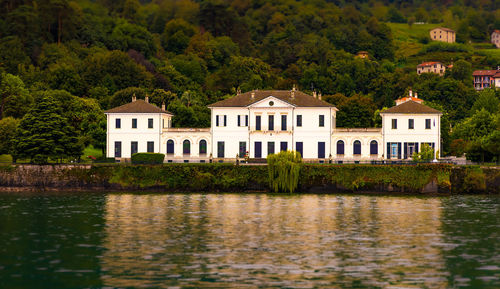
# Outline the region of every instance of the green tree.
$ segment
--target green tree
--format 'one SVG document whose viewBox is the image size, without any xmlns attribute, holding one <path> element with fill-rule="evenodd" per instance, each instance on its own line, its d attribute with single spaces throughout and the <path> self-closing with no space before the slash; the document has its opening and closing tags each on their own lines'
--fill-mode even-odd
<svg viewBox="0 0 500 289">
<path fill-rule="evenodd" d="M 109 45 L 112 49 L 116 49 L 126 51 L 133 49 L 140 52 L 147 58 L 153 56 L 156 52 L 156 47 L 154 42 L 153 37 L 149 31 L 145 28 L 141 26 L 133 24 L 128 23 L 124 23 L 116 26 L 113 31 L 110 37 Z"/>
<path fill-rule="evenodd" d="M 464 60 L 458 60 L 458 61 L 454 63 L 453 67 L 451 70 L 451 77 L 457 80 L 463 81 L 463 82 L 467 84 L 472 83 L 472 65 L 468 62 Z"/>
<path fill-rule="evenodd" d="M 47 93 L 38 99 L 32 108 L 22 119 L 16 132 L 13 157 L 14 159 L 27 158 L 32 162 L 41 163 L 47 163 L 49 158 L 56 160 L 66 157 L 80 158 L 83 150 L 83 146 L 77 142 L 77 134 L 62 115 L 62 112 L 56 100 Z"/>
<path fill-rule="evenodd" d="M 471 110 L 472 113 L 484 109 L 490 113 L 495 113 L 499 111 L 500 107 L 500 100 L 496 94 L 495 90 L 493 89 L 485 89 L 480 92 L 478 97 L 474 103 Z"/>
<path fill-rule="evenodd" d="M 128 87 L 128 88 L 120 90 L 113 94 L 110 101 L 110 107 L 115 107 L 131 102 L 134 95 L 139 99 L 144 99 L 146 95 L 146 91 L 144 89 L 135 87 Z"/>
<path fill-rule="evenodd" d="M 173 19 L 167 23 L 161 37 L 162 44 L 165 50 L 173 52 L 177 54 L 183 53 L 188 46 L 191 38 L 196 32 L 195 27 L 182 19 Z"/>
<path fill-rule="evenodd" d="M 14 74 L 18 72 L 18 67 L 21 65 L 27 65 L 31 62 L 25 51 L 24 45 L 20 39 L 16 36 L 8 36 L 10 37 L 0 38 L 0 59 L 1 67 L 5 68 L 6 71 Z"/>
<path fill-rule="evenodd" d="M 419 152 L 418 153 L 414 153 L 412 156 L 413 161 L 420 162 L 433 160 L 435 156 L 435 154 L 434 150 L 431 146 L 427 144 L 423 144 L 421 147 Z"/>
<path fill-rule="evenodd" d="M 12 116 L 16 118 L 22 118 L 29 109 L 33 101 L 31 96 L 20 77 L 10 74 L 3 74 L 1 78 L 0 87 L 0 95 L 1 99 L 0 108 L 0 119 L 5 116 Z"/>
<path fill-rule="evenodd" d="M 11 117 L 7 117 L 0 120 L 0 154 L 11 154 L 16 134 L 16 130 L 20 122 L 20 119 L 15 119 Z"/>
<path fill-rule="evenodd" d="M 373 118 L 375 111 L 375 106 L 371 98 L 363 95 L 356 94 L 351 97 L 346 97 L 340 93 L 335 95 L 325 97 L 325 100 L 335 105 L 339 110 L 336 115 L 336 122 L 338 127 L 356 128 L 369 127 L 373 126 Z"/>
</svg>

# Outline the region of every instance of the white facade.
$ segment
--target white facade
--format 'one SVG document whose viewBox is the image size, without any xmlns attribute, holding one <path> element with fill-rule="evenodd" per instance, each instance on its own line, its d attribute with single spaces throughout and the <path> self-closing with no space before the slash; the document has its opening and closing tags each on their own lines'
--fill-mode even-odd
<svg viewBox="0 0 500 289">
<path fill-rule="evenodd" d="M 435 158 L 438 158 L 441 151 L 440 140 L 440 114 L 389 114 L 381 113 L 382 117 L 382 134 L 383 138 L 385 159 L 411 159 L 411 155 L 421 149 L 423 144 L 427 144 L 434 148 L 435 154 Z"/>
<path fill-rule="evenodd" d="M 148 110 L 155 111 L 160 109 L 151 104 L 138 101 L 107 111 L 108 130 L 107 135 L 107 156 L 127 160 L 136 152 L 153 152 L 166 154 L 165 162 L 201 162 L 231 160 L 238 158 L 265 158 L 270 154 L 285 150 L 299 151 L 305 161 L 363 162 L 387 159 L 405 160 L 411 158 L 411 154 L 418 151 L 424 143 L 428 143 L 440 152 L 440 112 L 420 104 L 421 100 L 410 97 L 402 98 L 396 106 L 382 113 L 382 128 L 336 128 L 336 108 L 322 101 L 320 96 L 312 96 L 300 93 L 300 98 L 290 97 L 283 91 L 261 91 L 258 98 L 253 94 L 237 95 L 235 101 L 222 101 L 211 106 L 211 128 L 171 128 L 172 115 L 163 109 L 156 113 L 132 112 Z M 396 127 L 392 128 L 395 121 Z M 143 106 L 139 108 L 134 105 Z"/>
<path fill-rule="evenodd" d="M 301 152 L 303 158 L 327 158 L 331 153 L 331 135 L 334 125 L 336 108 L 332 107 L 296 107 L 272 96 L 269 96 L 247 107 L 212 107 L 212 148 L 214 158 L 227 158 L 244 157 L 247 151 L 250 158 L 266 158 L 268 154 L 278 152 L 282 150 L 295 150 Z M 238 117 L 240 118 L 238 126 Z"/>
</svg>

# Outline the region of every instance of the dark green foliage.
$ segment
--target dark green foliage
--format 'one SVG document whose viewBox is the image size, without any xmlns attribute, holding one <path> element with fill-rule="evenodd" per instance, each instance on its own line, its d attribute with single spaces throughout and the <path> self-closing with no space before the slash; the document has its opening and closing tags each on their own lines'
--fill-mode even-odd
<svg viewBox="0 0 500 289">
<path fill-rule="evenodd" d="M 12 151 L 15 139 L 17 127 L 19 126 L 20 120 L 11 117 L 7 117 L 0 120 L 0 154 L 10 154 Z"/>
<path fill-rule="evenodd" d="M 443 153 L 447 153 L 450 141 L 449 131 L 474 111 L 484 108 L 493 113 L 494 101 L 482 99 L 471 109 L 478 96 L 472 85 L 471 71 L 478 69 L 490 69 L 498 65 L 500 58 L 491 48 L 491 44 L 482 44 L 473 42 L 489 42 L 489 34 L 500 26 L 493 1 L 466 1 L 458 5 L 441 2 L 403 1 L 259 1 L 255 0 L 235 1 L 143 1 L 133 0 L 61 1 L 5 1 L 0 6 L 0 73 L 7 81 L 10 92 L 2 91 L 0 117 L 22 118 L 33 104 L 33 97 L 46 90 L 68 91 L 71 96 L 96 99 L 102 110 L 130 102 L 132 89 L 140 99 L 147 93 L 153 103 L 159 106 L 164 102 L 175 113 L 174 126 L 208 127 L 211 121 L 206 105 L 235 94 L 239 88 L 244 92 L 254 89 L 289 89 L 296 84 L 300 90 L 310 93 L 315 90 L 325 95 L 343 94 L 346 98 L 345 105 L 335 103 L 340 108 L 337 124 L 348 127 L 372 126 L 374 110 L 390 106 L 411 87 L 426 101 L 441 107 L 447 119 L 442 121 Z M 80 142 L 102 148 L 102 117 L 91 123 L 76 120 L 83 115 L 79 111 L 73 115 L 64 114 L 76 131 Z M 457 30 L 457 41 L 465 44 L 429 43 L 428 33 L 412 33 L 419 30 L 417 22 L 434 23 Z M 433 75 L 415 75 L 415 64 L 432 60 L 454 65 L 443 78 Z M 491 150 L 493 137 L 488 141 L 468 142 L 472 151 Z M 97 116 L 95 106 L 70 100 L 80 107 L 92 107 L 92 117 Z M 402 23 L 410 36 L 400 34 L 396 24 L 388 22 Z M 363 50 L 368 52 L 370 59 L 360 59 L 354 56 Z M 61 105 L 64 112 L 70 106 Z"/>
<path fill-rule="evenodd" d="M 136 153 L 132 155 L 131 160 L 133 164 L 162 164 L 166 155 L 159 153 Z"/>
<path fill-rule="evenodd" d="M 62 116 L 62 111 L 56 100 L 51 96 L 46 94 L 37 99 L 33 107 L 22 119 L 16 133 L 16 138 L 14 142 L 14 151 L 13 155 L 15 159 L 26 158 L 35 163 L 46 163 L 50 157 L 56 160 L 63 157 L 80 158 L 83 151 L 83 144 L 78 141 L 77 132 L 69 124 L 67 119 Z"/>
</svg>

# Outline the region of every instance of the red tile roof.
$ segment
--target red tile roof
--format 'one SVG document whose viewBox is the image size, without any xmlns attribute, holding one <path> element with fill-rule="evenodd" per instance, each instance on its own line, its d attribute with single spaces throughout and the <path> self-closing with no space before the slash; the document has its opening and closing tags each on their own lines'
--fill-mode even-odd
<svg viewBox="0 0 500 289">
<path fill-rule="evenodd" d="M 442 114 L 441 112 L 435 109 L 425 105 L 419 103 L 412 100 L 408 100 L 410 101 L 405 102 L 381 112 L 381 114 L 388 113 L 399 113 L 404 114 L 408 113 L 415 114 Z"/>
<path fill-rule="evenodd" d="M 141 99 L 138 99 L 138 100 L 119 106 L 105 111 L 105 113 L 164 113 L 168 114 L 173 115 L 173 114 L 165 110 L 163 110 L 155 105 L 147 102 Z"/>
<path fill-rule="evenodd" d="M 495 30 L 491 33 L 494 34 L 492 33 L 496 33 L 500 34 L 500 30 Z"/>
<path fill-rule="evenodd" d="M 473 76 L 492 76 L 496 74 L 498 70 L 477 70 L 473 72 Z"/>
<path fill-rule="evenodd" d="M 443 65 L 442 64 L 441 62 L 424 62 L 416 66 L 418 67 L 422 67 L 431 66 L 435 64 L 439 64 Z"/>
</svg>

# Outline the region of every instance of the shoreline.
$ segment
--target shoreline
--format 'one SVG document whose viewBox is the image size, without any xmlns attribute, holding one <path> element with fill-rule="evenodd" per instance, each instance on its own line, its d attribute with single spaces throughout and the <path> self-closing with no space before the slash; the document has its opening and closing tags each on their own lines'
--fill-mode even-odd
<svg viewBox="0 0 500 289">
<path fill-rule="evenodd" d="M 241 193 L 274 194 L 269 185 L 269 174 L 266 166 L 239 166 L 231 164 L 166 164 L 160 165 L 18 165 L 0 167 L 0 193 L 21 192 L 102 192 L 116 193 L 125 192 L 170 194 L 181 193 Z M 294 194 L 358 194 L 381 195 L 438 196 L 458 194 L 500 194 L 500 169 L 496 167 L 483 167 L 457 166 L 437 164 L 399 165 L 386 166 L 382 165 L 352 165 L 304 164 L 300 174 L 299 186 Z"/>
</svg>

